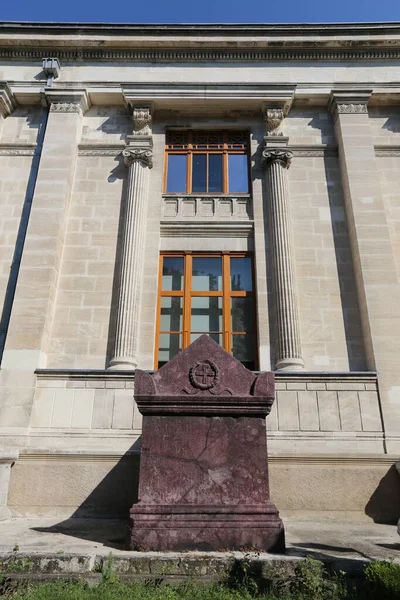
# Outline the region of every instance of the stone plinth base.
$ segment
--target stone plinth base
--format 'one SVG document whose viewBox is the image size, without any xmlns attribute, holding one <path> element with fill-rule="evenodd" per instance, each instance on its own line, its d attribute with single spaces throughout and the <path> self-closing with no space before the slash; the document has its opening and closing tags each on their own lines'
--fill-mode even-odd
<svg viewBox="0 0 400 600">
<path fill-rule="evenodd" d="M 285 551 L 284 528 L 277 510 L 272 504 L 268 507 L 238 507 L 232 506 L 221 508 L 221 506 L 180 506 L 176 505 L 164 506 L 143 506 L 139 504 L 131 508 L 128 538 L 128 548 L 136 550 L 153 551 L 166 550 L 173 551 L 194 550 L 213 551 L 234 550 L 257 550 L 280 553 Z"/>
<path fill-rule="evenodd" d="M 4 450 L 0 452 L 0 521 L 9 519 L 12 516 L 10 511 L 7 506 L 8 502 L 9 485 L 11 472 L 11 467 L 18 458 L 19 452 L 15 450 Z"/>
</svg>

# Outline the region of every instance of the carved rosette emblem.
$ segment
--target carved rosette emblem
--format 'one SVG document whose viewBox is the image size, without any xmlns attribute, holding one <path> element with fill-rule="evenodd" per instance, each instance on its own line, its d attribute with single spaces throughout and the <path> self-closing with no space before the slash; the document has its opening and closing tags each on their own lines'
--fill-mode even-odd
<svg viewBox="0 0 400 600">
<path fill-rule="evenodd" d="M 215 387 L 219 381 L 219 371 L 217 367 L 213 362 L 209 360 L 204 360 L 206 361 L 198 362 L 190 368 L 189 374 L 189 378 L 191 385 L 195 388 L 202 390 L 208 390 Z"/>
</svg>

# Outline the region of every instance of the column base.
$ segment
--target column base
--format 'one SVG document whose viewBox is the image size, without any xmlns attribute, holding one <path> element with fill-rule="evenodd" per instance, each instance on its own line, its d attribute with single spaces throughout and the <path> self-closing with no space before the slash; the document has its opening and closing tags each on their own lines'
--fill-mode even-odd
<svg viewBox="0 0 400 600">
<path fill-rule="evenodd" d="M 124 370 L 131 371 L 136 369 L 137 363 L 134 358 L 126 357 L 114 357 L 110 362 L 107 370 Z"/>
<path fill-rule="evenodd" d="M 151 505 L 143 505 L 139 503 L 131 508 L 129 521 L 127 547 L 132 550 L 155 551 L 173 551 L 196 550 L 201 551 L 256 550 L 274 553 L 285 553 L 284 527 L 276 508 L 271 502 L 263 506 L 230 506 L 168 505 L 161 506 Z"/>
<path fill-rule="evenodd" d="M 284 371 L 304 371 L 304 361 L 300 358 L 285 358 L 277 361 L 276 364 L 276 370 L 281 372 Z"/>
</svg>

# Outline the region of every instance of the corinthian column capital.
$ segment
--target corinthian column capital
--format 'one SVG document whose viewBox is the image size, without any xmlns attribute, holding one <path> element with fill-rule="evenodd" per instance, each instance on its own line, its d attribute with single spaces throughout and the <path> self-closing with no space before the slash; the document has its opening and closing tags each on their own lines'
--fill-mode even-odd
<svg viewBox="0 0 400 600">
<path fill-rule="evenodd" d="M 273 149 L 267 148 L 262 152 L 261 165 L 264 169 L 272 162 L 278 162 L 288 169 L 290 167 L 292 156 L 293 158 L 293 152 L 288 149 Z"/>
</svg>

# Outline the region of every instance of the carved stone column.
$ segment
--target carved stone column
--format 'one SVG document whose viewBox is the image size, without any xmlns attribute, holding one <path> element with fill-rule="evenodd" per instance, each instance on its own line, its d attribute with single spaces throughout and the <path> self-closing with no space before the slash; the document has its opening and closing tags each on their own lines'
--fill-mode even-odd
<svg viewBox="0 0 400 600">
<path fill-rule="evenodd" d="M 276 370 L 294 371 L 303 370 L 304 364 L 301 353 L 297 294 L 294 263 L 291 219 L 288 192 L 287 170 L 290 165 L 292 154 L 287 146 L 288 138 L 283 137 L 280 129 L 284 114 L 281 109 L 273 108 L 265 111 L 266 128 L 268 134 L 265 138 L 265 146 L 262 156 L 262 165 L 266 170 L 267 207 L 270 232 L 274 295 L 276 310 L 276 335 L 277 339 L 276 364 Z"/>
<path fill-rule="evenodd" d="M 153 165 L 151 125 L 151 107 L 133 107 L 133 119 L 134 131 L 132 136 L 128 136 L 128 144 L 123 153 L 125 164 L 129 170 L 122 246 L 121 265 L 118 292 L 118 307 L 114 355 L 110 362 L 109 369 L 117 369 L 130 370 L 136 368 L 138 361 L 141 297 L 144 263 L 144 251 L 149 181 L 149 170 Z"/>
</svg>

